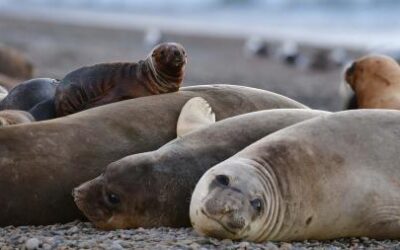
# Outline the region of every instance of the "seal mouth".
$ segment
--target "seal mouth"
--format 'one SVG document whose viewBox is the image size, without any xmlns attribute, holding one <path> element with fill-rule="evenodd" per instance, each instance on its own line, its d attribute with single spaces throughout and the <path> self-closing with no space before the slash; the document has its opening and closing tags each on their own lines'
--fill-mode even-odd
<svg viewBox="0 0 400 250">
<path fill-rule="evenodd" d="M 232 235 L 236 235 L 238 233 L 228 227 L 220 221 L 216 219 L 211 216 L 202 208 L 201 208 L 200 212 L 204 215 L 209 219 L 215 222 L 220 225 L 223 229 Z M 221 219 L 225 216 L 223 215 L 222 214 Z"/>
</svg>

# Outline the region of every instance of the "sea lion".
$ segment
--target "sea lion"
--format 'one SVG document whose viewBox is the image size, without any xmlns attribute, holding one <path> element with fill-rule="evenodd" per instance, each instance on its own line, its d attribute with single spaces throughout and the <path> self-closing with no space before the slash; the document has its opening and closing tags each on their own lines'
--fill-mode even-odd
<svg viewBox="0 0 400 250">
<path fill-rule="evenodd" d="M 29 123 L 34 121 L 34 120 L 33 116 L 29 113 L 25 111 L 19 110 L 2 110 L 4 111 L 0 111 L 0 127 L 9 126 L 18 124 Z"/>
<path fill-rule="evenodd" d="M 0 102 L 0 110 L 5 110 L 9 109 L 18 110 L 29 111 L 34 107 L 41 102 L 45 100 L 53 99 L 57 85 L 57 80 L 49 78 L 36 78 L 23 82 L 19 84 L 11 90 L 7 96 Z"/>
<path fill-rule="evenodd" d="M 76 204 L 91 221 L 99 228 L 108 229 L 167 226 L 172 227 L 185 227 L 190 226 L 189 209 L 191 194 L 197 182 L 205 171 L 216 164 L 226 159 L 253 142 L 275 131 L 298 122 L 329 113 L 321 111 L 294 109 L 280 109 L 276 110 L 261 111 L 228 118 L 204 129 L 204 120 L 211 115 L 204 111 L 203 119 L 197 119 L 201 127 L 193 126 L 192 122 L 187 126 L 186 121 L 178 122 L 178 130 L 188 134 L 167 144 L 155 151 L 128 156 L 110 164 L 100 176 L 81 185 L 73 191 Z M 193 113 L 189 110 L 182 109 L 181 116 Z M 188 127 L 193 128 L 194 132 L 188 132 Z M 186 129 L 179 129 L 180 125 Z"/>
<path fill-rule="evenodd" d="M 363 236 L 378 239 L 400 239 L 400 169 L 398 165 L 400 133 L 400 112 L 391 110 L 354 110 L 341 112 L 303 122 L 281 130 L 266 137 L 249 146 L 232 157 L 208 170 L 199 181 L 193 193 L 190 208 L 190 217 L 194 228 L 199 233 L 220 238 L 240 239 L 259 242 L 268 240 L 279 241 L 301 241 L 310 239 L 321 240 L 348 237 L 358 237 Z"/>
<path fill-rule="evenodd" d="M 137 63 L 104 63 L 78 69 L 68 74 L 61 80 L 56 92 L 54 100 L 56 113 L 57 117 L 68 115 L 86 109 L 110 103 L 139 97 L 178 91 L 183 79 L 187 59 L 186 52 L 182 45 L 175 43 L 162 43 L 155 47 L 146 59 L 142 60 Z"/>
<path fill-rule="evenodd" d="M 356 96 L 357 104 L 357 108 L 372 108 L 395 109 L 400 109 L 400 68 L 397 62 L 393 59 L 387 56 L 381 55 L 369 55 L 361 58 L 353 62 L 349 68 L 345 72 L 344 78 L 354 91 Z"/>
<path fill-rule="evenodd" d="M 0 226 L 13 225 L 33 225 L 61 223 L 84 217 L 74 203 L 71 193 L 73 188 L 86 181 L 94 178 L 100 174 L 108 164 L 129 155 L 154 150 L 158 148 L 176 137 L 176 125 L 180 111 L 185 103 L 193 97 L 203 97 L 213 108 L 217 121 L 233 116 L 263 109 L 286 108 L 308 108 L 303 105 L 288 98 L 266 91 L 237 86 L 225 85 L 209 85 L 183 88 L 180 92 L 133 99 L 102 106 L 58 119 L 6 127 L 0 129 L 0 191 L 0 199 L 3 203 L 0 207 Z"/>
<path fill-rule="evenodd" d="M 0 73 L 2 73 L 9 77 L 17 78 L 22 79 L 28 79 L 33 77 L 33 70 L 34 68 L 32 62 L 23 54 L 19 51 L 13 48 L 2 45 L 0 45 Z"/>
</svg>

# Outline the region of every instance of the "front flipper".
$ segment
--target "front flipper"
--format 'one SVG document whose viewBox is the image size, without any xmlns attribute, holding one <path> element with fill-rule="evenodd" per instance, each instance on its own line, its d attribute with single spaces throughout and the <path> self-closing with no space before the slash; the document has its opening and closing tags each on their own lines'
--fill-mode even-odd
<svg viewBox="0 0 400 250">
<path fill-rule="evenodd" d="M 216 122 L 215 114 L 207 101 L 201 97 L 195 97 L 188 100 L 183 107 L 179 116 L 177 124 L 177 136 L 181 137 L 186 134 L 191 132 L 208 126 Z"/>
</svg>

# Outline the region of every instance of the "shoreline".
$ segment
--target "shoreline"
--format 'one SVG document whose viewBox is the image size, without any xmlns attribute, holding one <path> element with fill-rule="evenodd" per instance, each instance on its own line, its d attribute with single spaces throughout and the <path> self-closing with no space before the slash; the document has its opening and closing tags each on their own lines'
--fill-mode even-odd
<svg viewBox="0 0 400 250">
<path fill-rule="evenodd" d="M 224 38 L 242 39 L 251 37 L 255 37 L 271 41 L 293 41 L 308 46 L 312 46 L 326 48 L 338 47 L 351 50 L 364 50 L 369 51 L 377 48 L 392 49 L 400 49 L 400 35 L 395 32 L 391 32 L 377 33 L 372 36 L 366 31 L 361 32 L 356 29 L 341 30 L 335 29 L 334 31 L 321 28 L 317 29 L 306 29 L 290 28 L 286 26 L 278 27 L 272 24 L 237 24 L 239 23 L 225 24 L 207 20 L 202 20 L 194 18 L 190 20 L 172 16 L 159 16 L 148 14 L 126 13 L 120 13 L 108 11 L 102 11 L 80 10 L 67 8 L 65 9 L 46 7 L 24 7 L 8 6 L 4 5 L 0 11 L 0 16 L 16 18 L 28 21 L 41 21 L 73 25 L 83 27 L 106 28 L 133 30 L 138 30 L 157 29 L 163 32 L 171 33 L 179 35 L 197 35 Z"/>
</svg>

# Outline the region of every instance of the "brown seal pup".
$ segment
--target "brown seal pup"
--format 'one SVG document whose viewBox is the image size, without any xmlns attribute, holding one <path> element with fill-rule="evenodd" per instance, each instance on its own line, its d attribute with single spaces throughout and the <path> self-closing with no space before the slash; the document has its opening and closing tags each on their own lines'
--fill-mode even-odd
<svg viewBox="0 0 400 250">
<path fill-rule="evenodd" d="M 23 79 L 28 79 L 33 77 L 33 65 L 30 60 L 28 60 L 26 56 L 17 50 L 0 44 L 0 72 L 9 77 Z"/>
<path fill-rule="evenodd" d="M 56 113 L 58 117 L 74 113 L 86 109 L 106 104 L 123 100 L 152 95 L 178 91 L 183 79 L 187 59 L 186 52 L 182 45 L 175 43 L 162 43 L 154 48 L 147 58 L 137 63 L 105 63 L 78 69 L 68 74 L 61 80 L 59 85 L 56 90 L 54 101 Z"/>
<path fill-rule="evenodd" d="M 193 124 L 193 120 L 197 120 L 201 128 L 169 143 L 155 151 L 128 156 L 107 166 L 105 172 L 98 177 L 83 184 L 74 190 L 75 203 L 91 221 L 99 228 L 108 229 L 167 226 L 172 227 L 185 227 L 190 226 L 189 209 L 191 194 L 197 182 L 205 171 L 216 164 L 226 159 L 253 142 L 269 134 L 287 126 L 322 115 L 330 114 L 327 112 L 303 109 L 277 109 L 250 113 L 232 117 L 203 128 L 206 118 L 210 116 L 208 112 L 203 112 L 204 116 L 199 119 L 180 119 L 183 124 L 178 121 L 178 131 L 189 132 L 188 127 L 198 129 Z M 193 114 L 198 108 L 193 111 L 183 108 L 181 115 Z M 189 120 L 189 125 L 185 123 Z"/>
<path fill-rule="evenodd" d="M 400 109 L 400 68 L 397 62 L 393 59 L 387 56 L 379 55 L 369 55 L 361 58 L 355 61 L 345 72 L 345 79 L 354 91 L 356 96 L 357 104 L 357 108 L 373 108 L 396 109 Z"/>
<path fill-rule="evenodd" d="M 311 239 L 321 240 L 348 237 L 369 237 L 377 239 L 400 239 L 400 169 L 398 164 L 400 135 L 400 112 L 391 110 L 355 110 L 341 112 L 306 121 L 281 130 L 266 137 L 249 146 L 234 156 L 210 169 L 202 176 L 193 193 L 190 208 L 190 217 L 195 230 L 202 234 L 220 238 L 240 239 L 259 242 L 268 240 L 279 241 L 301 241 Z"/>
<path fill-rule="evenodd" d="M 266 91 L 237 86 L 225 85 L 211 85 L 182 88 L 179 92 L 133 99 L 107 105 L 74 114 L 67 117 L 23 125 L 0 128 L 0 197 L 1 202 L 0 211 L 0 226 L 11 225 L 34 225 L 60 223 L 84 217 L 74 203 L 71 193 L 73 188 L 86 181 L 94 178 L 100 174 L 108 164 L 128 155 L 155 150 L 176 137 L 176 125 L 180 111 L 185 103 L 193 97 L 202 97 L 213 107 L 217 120 L 241 114 L 264 109 L 285 108 L 306 108 L 305 106 L 288 98 Z"/>
<path fill-rule="evenodd" d="M 35 121 L 33 116 L 29 113 L 25 111 L 19 110 L 2 110 L 4 111 L 0 111 L 0 127 L 9 126 L 18 124 L 29 123 Z"/>
</svg>

